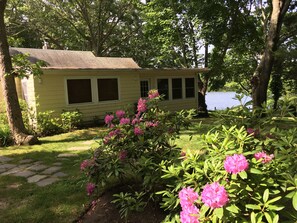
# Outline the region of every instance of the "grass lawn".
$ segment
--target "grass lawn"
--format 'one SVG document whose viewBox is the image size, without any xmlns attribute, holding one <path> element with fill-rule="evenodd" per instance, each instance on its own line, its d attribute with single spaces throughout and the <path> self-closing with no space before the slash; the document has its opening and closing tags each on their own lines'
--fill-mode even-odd
<svg viewBox="0 0 297 223">
<path fill-rule="evenodd" d="M 57 155 L 61 153 L 77 153 L 78 157 L 72 157 L 62 161 L 62 171 L 68 175 L 60 181 L 44 187 L 40 187 L 32 183 L 27 183 L 27 179 L 23 177 L 7 176 L 0 175 L 0 215 L 1 223 L 28 222 L 32 223 L 39 222 L 45 223 L 48 222 L 71 222 L 77 218 L 84 209 L 84 204 L 88 204 L 90 200 L 86 195 L 85 186 L 83 175 L 80 171 L 80 164 L 83 159 L 88 158 L 90 152 L 85 150 L 72 151 L 66 150 L 72 147 L 91 147 L 91 143 L 85 144 L 105 130 L 98 128 L 92 128 L 94 129 L 80 130 L 70 133 L 50 137 L 40 138 L 42 145 L 26 146 L 19 147 L 15 146 L 0 149 L 0 156 L 4 155 L 14 159 L 8 163 L 15 164 L 24 159 L 31 159 L 41 161 L 46 165 L 51 165 L 57 161 Z M 95 140 L 93 144 L 96 145 Z"/>
<path fill-rule="evenodd" d="M 5 176 L 0 175 L 0 215 L 1 223 L 27 222 L 33 223 L 72 222 L 83 212 L 85 205 L 89 204 L 90 199 L 86 194 L 84 177 L 80 170 L 80 162 L 90 156 L 90 151 L 82 150 L 77 150 L 69 151 L 69 148 L 76 147 L 96 147 L 96 141 L 92 139 L 104 134 L 105 128 L 89 128 L 91 129 L 80 130 L 55 136 L 40 138 L 41 145 L 27 146 L 18 147 L 13 146 L 0 149 L 0 156 L 7 156 L 13 159 L 8 163 L 16 164 L 25 159 L 32 159 L 37 161 L 41 161 L 46 165 L 51 165 L 57 161 L 57 156 L 62 153 L 77 153 L 78 157 L 72 157 L 62 161 L 62 171 L 69 175 L 58 182 L 44 187 L 40 187 L 33 183 L 28 183 L 25 177 Z M 213 119 L 195 119 L 192 127 L 187 130 L 182 131 L 180 138 L 175 143 L 180 147 L 184 149 L 199 149 L 197 134 L 205 133 L 213 126 Z M 193 133 L 194 135 L 191 141 L 188 140 Z"/>
<path fill-rule="evenodd" d="M 184 150 L 189 150 L 187 149 L 194 150 L 199 150 L 199 143 L 201 143 L 201 142 L 198 138 L 201 134 L 205 134 L 211 129 L 215 126 L 214 125 L 215 118 L 196 118 L 198 119 L 193 119 L 192 126 L 188 129 L 181 131 L 180 137 L 175 141 L 176 145 Z"/>
</svg>

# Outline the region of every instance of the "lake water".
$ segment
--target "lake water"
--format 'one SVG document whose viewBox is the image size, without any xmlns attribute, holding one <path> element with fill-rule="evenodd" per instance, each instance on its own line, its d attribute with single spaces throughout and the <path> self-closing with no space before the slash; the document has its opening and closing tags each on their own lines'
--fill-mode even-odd
<svg viewBox="0 0 297 223">
<path fill-rule="evenodd" d="M 229 107 L 229 108 L 240 105 L 240 102 L 236 99 L 235 98 L 236 92 L 208 92 L 206 95 L 206 99 L 207 109 L 210 110 L 223 110 Z M 245 96 L 242 100 L 243 103 L 245 103 L 251 100 L 251 97 L 247 96 Z"/>
</svg>

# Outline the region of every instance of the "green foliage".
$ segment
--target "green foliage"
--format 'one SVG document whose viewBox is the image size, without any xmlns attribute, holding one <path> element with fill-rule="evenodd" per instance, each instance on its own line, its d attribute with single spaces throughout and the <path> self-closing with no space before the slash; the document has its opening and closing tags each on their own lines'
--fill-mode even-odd
<svg viewBox="0 0 297 223">
<path fill-rule="evenodd" d="M 82 120 L 82 113 L 77 110 L 75 111 L 63 111 L 61 114 L 62 127 L 65 132 L 73 131 L 75 129 L 81 124 Z"/>
<path fill-rule="evenodd" d="M 60 134 L 59 133 L 72 131 L 74 130 L 81 124 L 82 120 L 82 113 L 77 110 L 75 111 L 63 111 L 60 116 L 61 117 L 56 117 L 53 115 L 54 111 L 39 112 L 37 116 L 37 128 L 36 130 L 37 134 L 49 136 L 48 135 Z"/>
<path fill-rule="evenodd" d="M 136 114 L 128 114 L 126 111 L 123 117 L 118 118 L 119 111 L 112 115 L 110 114 L 106 116 L 105 120 L 110 128 L 106 136 L 99 142 L 99 146 L 90 160 L 84 162 L 84 166 L 87 162 L 87 167 L 84 168 L 91 181 L 96 182 L 99 187 L 107 185 L 116 179 L 118 181 L 127 185 L 137 185 L 138 189 L 136 195 L 121 193 L 117 195 L 116 203 L 121 207 L 122 216 L 126 216 L 129 211 L 137 209 L 143 206 L 144 202 L 148 202 L 148 200 L 156 198 L 155 192 L 166 183 L 161 178 L 162 173 L 160 164 L 164 162 L 170 164 L 180 156 L 180 148 L 177 148 L 172 142 L 176 139 L 181 128 L 189 126 L 192 113 L 184 111 L 172 113 L 161 110 L 158 105 L 159 97 L 145 100 L 145 110 Z M 139 101 L 138 107 L 143 102 Z M 107 121 L 108 116 L 111 121 Z M 131 207 L 126 207 L 129 203 Z M 141 198 L 141 201 L 135 201 Z M 144 194 L 146 199 L 144 200 Z"/>
<path fill-rule="evenodd" d="M 5 147 L 11 145 L 13 142 L 9 127 L 7 126 L 9 125 L 0 124 L 0 147 Z"/>
<path fill-rule="evenodd" d="M 143 192 L 134 192 L 134 194 L 127 192 L 126 193 L 120 192 L 122 193 L 112 195 L 117 199 L 115 199 L 111 202 L 116 204 L 116 205 L 120 210 L 121 219 L 122 218 L 127 218 L 129 213 L 130 213 L 134 211 L 140 212 L 138 211 L 143 211 L 144 207 L 148 203 L 143 201 L 145 193 Z"/>
<path fill-rule="evenodd" d="M 297 180 L 297 166 L 294 160 L 296 159 L 297 132 L 296 128 L 289 131 L 274 129 L 271 130 L 269 137 L 264 135 L 259 138 L 255 138 L 253 134 L 248 134 L 244 127 L 239 129 L 234 126 L 230 128 L 223 127 L 219 130 L 214 131 L 198 137 L 204 144 L 201 149 L 205 152 L 200 154 L 194 151 L 188 151 L 186 157 L 179 163 L 175 163 L 169 166 L 163 165 L 163 178 L 167 183 L 167 188 L 157 193 L 163 196 L 161 205 L 173 215 L 179 211 L 179 206 L 178 193 L 182 188 L 190 186 L 200 194 L 205 184 L 213 182 L 218 182 L 225 187 L 228 193 L 229 201 L 227 205 L 222 208 L 214 209 L 210 209 L 200 201 L 197 201 L 200 211 L 200 222 L 266 222 L 294 222 L 297 218 L 296 206 Z M 245 171 L 236 174 L 228 174 L 224 168 L 224 161 L 227 155 L 242 154 L 249 160 L 249 168 Z M 254 158 L 255 153 L 263 151 L 275 155 L 271 162 L 264 163 Z"/>
<path fill-rule="evenodd" d="M 13 70 L 14 74 L 21 78 L 28 78 L 29 75 L 33 75 L 35 77 L 40 77 L 40 74 L 41 76 L 43 72 L 40 68 L 46 66 L 46 63 L 43 61 L 37 61 L 34 63 L 31 62 L 28 58 L 29 58 L 29 54 L 16 54 L 14 55 L 13 55 L 11 59 L 12 59 Z"/>
<path fill-rule="evenodd" d="M 262 128 L 260 129 L 270 128 L 273 126 L 285 125 L 286 120 L 290 120 L 293 122 L 297 122 L 296 115 L 296 100 L 296 96 L 288 96 L 280 98 L 279 104 L 276 110 L 269 104 L 263 106 L 263 109 L 251 109 L 252 100 L 245 103 L 242 100 L 244 95 L 237 94 L 235 97 L 240 103 L 240 106 L 235 107 L 230 109 L 229 108 L 223 111 L 219 111 L 213 114 L 218 118 L 217 124 L 223 124 L 221 125 L 231 126 L 235 125 L 239 127 L 244 126 L 248 128 Z"/>
<path fill-rule="evenodd" d="M 297 166 L 295 161 L 297 154 L 297 128 L 275 128 L 277 121 L 266 113 L 266 118 L 250 117 L 252 113 L 248 109 L 242 113 L 231 113 L 225 121 L 228 125 L 219 124 L 219 126 L 202 135 L 193 135 L 199 144 L 199 150 L 191 149 L 183 152 L 174 145 L 174 141 L 178 136 L 180 128 L 188 125 L 190 114 L 183 112 L 173 114 L 160 110 L 157 104 L 158 98 L 146 100 L 146 111 L 135 115 L 125 114 L 124 119 L 130 118 L 129 124 L 124 124 L 123 119 L 110 114 L 105 120 L 111 129 L 103 139 L 91 159 L 85 161 L 83 169 L 93 182 L 99 187 L 107 185 L 111 182 L 118 181 L 123 184 L 136 186 L 133 192 L 123 192 L 115 195 L 116 199 L 113 201 L 119 208 L 122 217 L 127 217 L 130 211 L 141 210 L 148 200 L 160 201 L 160 207 L 170 213 L 163 222 L 180 222 L 179 215 L 181 210 L 178 195 L 183 188 L 191 187 L 200 195 L 205 185 L 216 182 L 223 186 L 227 192 L 229 201 L 221 208 L 210 208 L 199 199 L 195 203 L 199 209 L 199 222 L 292 222 L 297 221 Z M 226 158 L 235 154 L 241 154 L 248 160 L 248 168 L 236 174 L 228 173 L 225 166 Z M 266 154 L 269 159 L 258 158 L 259 153 Z M 236 125 L 231 126 L 233 118 Z M 152 123 L 159 123 L 153 127 Z M 136 128 L 140 129 L 136 135 Z"/>
<path fill-rule="evenodd" d="M 37 116 L 37 133 L 38 133 L 45 136 L 57 134 L 62 133 L 62 126 L 61 126 L 59 118 L 57 118 L 53 117 L 53 115 L 54 111 L 47 111 L 45 112 L 39 112 Z"/>
</svg>

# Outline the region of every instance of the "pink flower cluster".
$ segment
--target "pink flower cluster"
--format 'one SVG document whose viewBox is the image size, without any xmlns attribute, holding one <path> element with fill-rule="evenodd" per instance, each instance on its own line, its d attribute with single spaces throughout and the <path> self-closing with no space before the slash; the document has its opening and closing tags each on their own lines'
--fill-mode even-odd
<svg viewBox="0 0 297 223">
<path fill-rule="evenodd" d="M 257 160 L 261 160 L 262 163 L 267 163 L 271 161 L 274 157 L 274 155 L 272 154 L 269 155 L 263 151 L 261 152 L 257 152 L 259 153 L 254 154 L 254 156 L 256 159 Z"/>
<path fill-rule="evenodd" d="M 154 90 L 150 90 L 148 94 L 148 98 L 151 99 L 153 99 L 160 96 L 158 90 L 152 89 Z"/>
<path fill-rule="evenodd" d="M 129 125 L 130 123 L 130 119 L 128 118 L 121 118 L 120 121 L 120 125 Z"/>
<path fill-rule="evenodd" d="M 247 170 L 249 165 L 247 160 L 244 155 L 240 154 L 235 154 L 232 156 L 227 156 L 224 162 L 224 167 L 227 172 L 232 174 L 236 174 L 243 171 Z"/>
<path fill-rule="evenodd" d="M 114 116 L 112 115 L 106 115 L 104 121 L 106 122 L 104 123 L 108 125 L 112 124 L 112 122 L 114 118 Z"/>
<path fill-rule="evenodd" d="M 180 213 L 180 219 L 182 223 L 199 223 L 199 219 L 198 221 L 199 215 L 199 209 L 195 206 L 194 202 L 197 200 L 199 196 L 197 192 L 195 192 L 192 188 L 188 187 L 187 188 L 183 188 L 179 193 L 180 204 L 182 208 L 182 210 Z"/>
<path fill-rule="evenodd" d="M 247 128 L 247 133 L 250 135 L 254 135 L 252 136 L 257 137 L 260 133 L 259 129 Z"/>
<path fill-rule="evenodd" d="M 138 101 L 137 110 L 139 112 L 145 112 L 147 110 L 146 103 L 147 101 L 144 99 L 140 98 Z"/>
<path fill-rule="evenodd" d="M 84 171 L 84 170 L 90 166 L 90 161 L 88 160 L 84 160 L 80 165 L 80 170 Z"/>
<path fill-rule="evenodd" d="M 96 187 L 96 185 L 92 183 L 88 183 L 86 187 L 86 189 L 88 196 L 92 195 L 92 194 L 94 191 Z"/>
<path fill-rule="evenodd" d="M 125 115 L 125 111 L 121 110 L 117 110 L 116 113 L 117 118 L 120 119 L 124 117 Z"/>
<path fill-rule="evenodd" d="M 137 135 L 143 135 L 144 133 L 144 131 L 139 127 L 135 127 L 134 130 L 134 134 Z"/>
<path fill-rule="evenodd" d="M 157 127 L 159 125 L 159 121 L 154 122 L 152 121 L 149 121 L 145 122 L 146 127 Z"/>
<path fill-rule="evenodd" d="M 201 194 L 201 199 L 204 204 L 214 209 L 214 208 L 218 208 L 222 207 L 227 204 L 228 200 L 228 195 L 223 185 L 222 187 L 218 182 L 213 182 L 215 183 L 205 185 L 203 190 Z"/>
<path fill-rule="evenodd" d="M 122 150 L 121 152 L 120 150 L 119 157 L 120 160 L 125 160 L 127 158 L 128 152 L 126 150 Z"/>
</svg>

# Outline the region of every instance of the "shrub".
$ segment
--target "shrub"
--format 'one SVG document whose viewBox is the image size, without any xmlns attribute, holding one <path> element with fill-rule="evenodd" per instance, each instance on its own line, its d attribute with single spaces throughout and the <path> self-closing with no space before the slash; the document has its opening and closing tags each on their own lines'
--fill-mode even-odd
<svg viewBox="0 0 297 223">
<path fill-rule="evenodd" d="M 258 129 L 252 128 L 254 120 L 247 115 L 247 119 L 237 116 L 241 121 L 232 126 L 220 126 L 203 135 L 197 136 L 200 146 L 199 150 L 193 150 L 183 151 L 175 146 L 174 141 L 178 136 L 181 128 L 189 125 L 191 113 L 183 111 L 176 113 L 172 113 L 161 110 L 158 106 L 159 96 L 155 98 L 139 99 L 137 107 L 137 113 L 131 115 L 121 109 L 114 114 L 106 114 L 105 121 L 109 128 L 107 135 L 100 141 L 99 146 L 90 159 L 83 162 L 80 167 L 97 187 L 105 186 L 112 182 L 117 181 L 129 185 L 138 185 L 133 193 L 129 192 L 116 194 L 115 204 L 120 208 L 120 212 L 124 218 L 130 210 L 139 210 L 150 199 L 159 200 L 162 208 L 170 213 L 163 222 L 256 222 L 297 222 L 297 165 L 295 161 L 297 154 L 297 128 L 287 129 L 269 128 L 264 124 L 269 122 L 269 118 L 261 119 L 257 116 Z"/>
<path fill-rule="evenodd" d="M 82 120 L 82 113 L 77 110 L 75 111 L 64 111 L 61 113 L 62 129 L 66 132 L 72 131 L 74 130 L 81 124 Z"/>
<path fill-rule="evenodd" d="M 13 142 L 9 127 L 8 125 L 1 124 L 0 127 L 0 147 L 5 147 L 11 145 Z"/>
<path fill-rule="evenodd" d="M 227 128 L 223 126 L 220 130 L 202 135 L 200 138 L 204 145 L 200 148 L 203 152 L 197 153 L 197 151 L 188 151 L 181 162 L 176 162 L 168 166 L 164 165 L 163 168 L 164 175 L 162 177 L 167 183 L 166 189 L 157 193 L 163 196 L 161 205 L 165 209 L 170 211 L 171 215 L 167 217 L 167 220 L 173 222 L 177 217 L 180 210 L 181 218 L 182 222 L 187 222 L 185 217 L 191 218 L 192 214 L 191 209 L 186 209 L 178 203 L 183 201 L 178 198 L 178 194 L 186 188 L 190 188 L 202 197 L 190 203 L 197 209 L 196 214 L 196 221 L 206 222 L 296 222 L 297 218 L 297 166 L 295 161 L 297 154 L 296 150 L 297 140 L 297 128 L 288 131 L 276 129 L 272 129 L 269 135 L 264 133 L 256 135 L 247 131 L 244 127 L 239 129 L 235 127 Z M 214 185 L 213 190 L 209 189 L 210 185 Z M 223 194 L 226 190 L 228 198 Z"/>
<path fill-rule="evenodd" d="M 52 135 L 62 133 L 63 131 L 62 127 L 61 126 L 59 118 L 56 118 L 52 116 L 52 115 L 54 111 L 47 111 L 45 112 L 39 112 L 37 116 L 37 133 L 44 136 Z"/>
<path fill-rule="evenodd" d="M 94 156 L 89 160 L 84 161 L 81 165 L 81 169 L 85 171 L 90 178 L 90 180 L 100 186 L 105 186 L 117 179 L 119 183 L 124 183 L 128 185 L 137 185 L 138 191 L 130 193 L 115 195 L 117 205 L 121 207 L 122 216 L 126 216 L 129 210 L 138 210 L 150 200 L 155 197 L 155 192 L 161 188 L 165 182 L 161 179 L 162 172 L 161 169 L 162 163 L 166 162 L 170 164 L 172 159 L 173 160 L 180 156 L 180 148 L 176 148 L 172 141 L 177 138 L 181 127 L 186 127 L 189 125 L 192 113 L 183 111 L 174 113 L 162 111 L 158 106 L 159 97 L 156 91 L 150 91 L 149 98 L 143 99 L 139 99 L 136 114 L 128 114 L 128 111 L 119 110 L 112 114 L 106 115 L 105 122 L 109 128 L 107 135 L 100 141 L 98 149 L 94 152 Z M 142 200 L 138 202 L 134 200 L 138 198 Z M 132 206 L 127 208 L 127 203 Z"/>
</svg>

